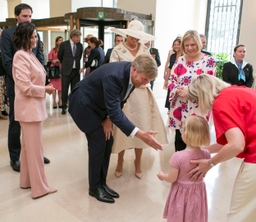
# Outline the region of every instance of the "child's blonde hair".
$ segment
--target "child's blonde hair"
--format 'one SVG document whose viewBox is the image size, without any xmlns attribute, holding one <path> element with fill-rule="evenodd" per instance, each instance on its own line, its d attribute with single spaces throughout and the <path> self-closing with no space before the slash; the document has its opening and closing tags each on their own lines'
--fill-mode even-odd
<svg viewBox="0 0 256 222">
<path fill-rule="evenodd" d="M 190 116 L 185 120 L 182 122 L 183 133 L 186 134 L 186 144 L 192 146 L 196 147 L 200 147 L 202 146 L 204 147 L 209 146 L 210 142 L 210 135 L 209 126 L 207 122 L 203 117 L 199 116 Z"/>
</svg>

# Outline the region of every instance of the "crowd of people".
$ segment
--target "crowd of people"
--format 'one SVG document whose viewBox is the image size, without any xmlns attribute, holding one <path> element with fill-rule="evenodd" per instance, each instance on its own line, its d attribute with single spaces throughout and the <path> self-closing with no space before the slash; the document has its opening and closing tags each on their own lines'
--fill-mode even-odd
<svg viewBox="0 0 256 222">
<path fill-rule="evenodd" d="M 84 40 L 88 45 L 85 50 L 80 42 L 81 32 L 76 29 L 70 31 L 70 39 L 63 41 L 63 36 L 57 36 L 53 47 L 49 52 L 47 65 L 50 71 L 60 72 L 59 76 L 46 80 L 45 61 L 40 43 L 40 37 L 31 19 L 33 11 L 29 5 L 23 3 L 16 6 L 14 10 L 17 24 L 1 32 L 0 94 L 0 119 L 5 120 L 9 118 L 8 139 L 7 143 L 10 157 L 10 165 L 14 171 L 20 172 L 20 189 L 31 189 L 31 198 L 36 199 L 58 191 L 49 185 L 44 170 L 44 163 L 51 162 L 43 154 L 43 143 L 42 139 L 43 121 L 47 118 L 46 101 L 46 93 L 53 96 L 53 109 L 60 108 L 62 116 L 68 111 L 78 128 L 84 133 L 87 140 L 89 165 L 88 170 L 89 195 L 102 202 L 114 203 L 119 194 L 107 185 L 108 168 L 111 154 L 118 154 L 115 176 L 119 179 L 123 174 L 124 155 L 126 149 L 134 149 L 134 174 L 138 179 L 142 179 L 142 170 L 141 165 L 143 149 L 152 147 L 156 150 L 162 150 L 163 145 L 168 143 L 166 128 L 159 110 L 165 107 L 158 107 L 153 92 L 153 85 L 158 73 L 158 68 L 161 64 L 159 51 L 151 46 L 156 37 L 145 32 L 143 24 L 137 20 L 132 20 L 126 29 L 112 28 L 115 38 L 115 46 L 107 51 L 106 56 L 102 47 L 104 42 L 89 33 Z M 216 77 L 216 63 L 214 57 L 206 49 L 206 37 L 194 30 L 189 30 L 174 40 L 166 61 L 164 71 L 164 87 L 166 91 L 166 101 L 165 106 L 168 110 L 168 127 L 175 132 L 175 152 L 170 158 L 170 171 L 166 174 L 160 171 L 157 175 L 159 179 L 172 183 L 170 192 L 167 198 L 163 216 L 168 222 L 187 221 L 207 222 L 208 218 L 207 197 L 204 179 L 207 172 L 215 165 L 234 157 L 243 158 L 242 163 L 234 185 L 228 221 L 253 221 L 256 215 L 255 210 L 256 201 L 254 189 L 256 178 L 254 171 L 256 162 L 256 136 L 254 128 L 256 122 L 254 101 L 256 94 L 252 87 L 254 82 L 252 65 L 245 61 L 246 48 L 242 43 L 234 47 L 233 60 L 223 65 L 223 81 Z M 213 115 L 217 144 L 210 144 L 209 121 Z M 6 102 L 5 83 L 8 99 L 9 113 L 6 112 Z M 80 74 L 84 73 L 84 78 L 80 81 Z M 82 58 L 83 66 L 79 66 Z M 213 157 L 210 153 L 217 153 Z"/>
</svg>

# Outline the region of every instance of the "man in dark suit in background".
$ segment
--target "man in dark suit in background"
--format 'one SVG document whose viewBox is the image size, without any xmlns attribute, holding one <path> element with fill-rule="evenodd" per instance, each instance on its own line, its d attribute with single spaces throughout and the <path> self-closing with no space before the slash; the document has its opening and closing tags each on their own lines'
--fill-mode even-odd
<svg viewBox="0 0 256 222">
<path fill-rule="evenodd" d="M 109 63 L 110 58 L 112 50 L 113 50 L 113 48 L 109 48 L 111 49 L 108 49 L 104 59 L 103 64 Z M 115 46 L 119 44 L 124 41 L 124 37 L 120 35 L 116 34 L 115 37 Z"/>
<path fill-rule="evenodd" d="M 20 170 L 20 161 L 19 161 L 21 145 L 20 142 L 20 123 L 14 120 L 14 101 L 15 97 L 14 86 L 14 82 L 12 74 L 12 64 L 14 55 L 16 51 L 12 43 L 12 38 L 17 26 L 16 25 L 7 29 L 2 32 L 1 43 L 1 49 L 3 65 L 6 71 L 7 75 L 7 93 L 9 101 L 9 118 L 8 141 L 8 145 L 9 153 L 11 161 L 11 166 L 13 170 L 19 172 Z M 31 22 L 31 18 L 33 12 L 32 7 L 26 4 L 20 4 L 15 7 L 14 12 L 17 24 L 24 22 Z M 37 46 L 32 51 L 38 59 L 43 66 L 44 64 L 44 57 L 40 45 L 40 39 L 38 34 L 38 39 Z M 44 157 L 44 163 L 51 163 L 48 159 Z"/>
<path fill-rule="evenodd" d="M 115 202 L 113 198 L 119 198 L 118 194 L 106 185 L 106 180 L 113 141 L 112 132 L 112 122 L 124 132 L 128 136 L 132 137 L 136 136 L 150 146 L 157 150 L 163 148 L 152 136 L 158 132 L 151 131 L 145 132 L 137 128 L 125 115 L 122 110 L 123 106 L 133 89 L 148 84 L 150 80 L 154 79 L 157 75 L 157 66 L 155 61 L 151 56 L 143 54 L 137 57 L 132 63 L 124 61 L 106 64 L 98 68 L 76 85 L 70 96 L 70 102 L 69 111 L 78 128 L 85 133 L 88 142 L 89 170 L 89 194 L 98 200 L 104 202 L 111 203 Z"/>
<path fill-rule="evenodd" d="M 160 55 L 158 49 L 154 48 L 151 47 L 151 41 L 149 41 L 145 43 L 145 46 L 148 47 L 149 51 L 151 55 L 156 61 L 158 68 L 161 64 Z M 150 80 L 151 90 L 153 90 L 154 83 L 155 79 L 151 81 Z"/>
<path fill-rule="evenodd" d="M 61 73 L 62 75 L 62 106 L 63 104 L 62 111 L 62 115 L 66 114 L 67 105 L 68 99 L 68 92 L 70 84 L 71 86 L 71 91 L 80 80 L 80 62 L 82 55 L 83 51 L 83 47 L 81 43 L 80 42 L 81 33 L 79 30 L 75 29 L 70 32 L 70 40 L 65 41 L 60 44 L 58 54 L 58 58 L 60 61 L 62 65 Z"/>
<path fill-rule="evenodd" d="M 200 33 L 200 37 L 202 44 L 202 48 L 201 52 L 203 53 L 211 56 L 211 53 L 206 50 L 207 42 L 205 35 L 201 34 Z"/>
</svg>

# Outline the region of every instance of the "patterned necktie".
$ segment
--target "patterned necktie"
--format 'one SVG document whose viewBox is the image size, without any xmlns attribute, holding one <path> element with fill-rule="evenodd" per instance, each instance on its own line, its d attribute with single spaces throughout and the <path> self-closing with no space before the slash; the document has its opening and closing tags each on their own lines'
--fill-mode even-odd
<svg viewBox="0 0 256 222">
<path fill-rule="evenodd" d="M 75 58 L 76 52 L 76 44 L 73 44 L 73 55 Z"/>
</svg>

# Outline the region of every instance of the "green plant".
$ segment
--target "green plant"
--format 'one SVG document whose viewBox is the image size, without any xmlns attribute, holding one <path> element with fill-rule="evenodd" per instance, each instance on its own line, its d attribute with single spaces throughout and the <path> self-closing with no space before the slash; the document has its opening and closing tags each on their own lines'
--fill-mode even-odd
<svg viewBox="0 0 256 222">
<path fill-rule="evenodd" d="M 228 63 L 226 62 L 230 61 L 230 56 L 226 53 L 222 53 L 214 54 L 213 52 L 213 57 L 215 58 L 216 66 L 216 77 L 217 77 L 221 79 L 222 79 L 222 72 L 224 63 Z"/>
</svg>

